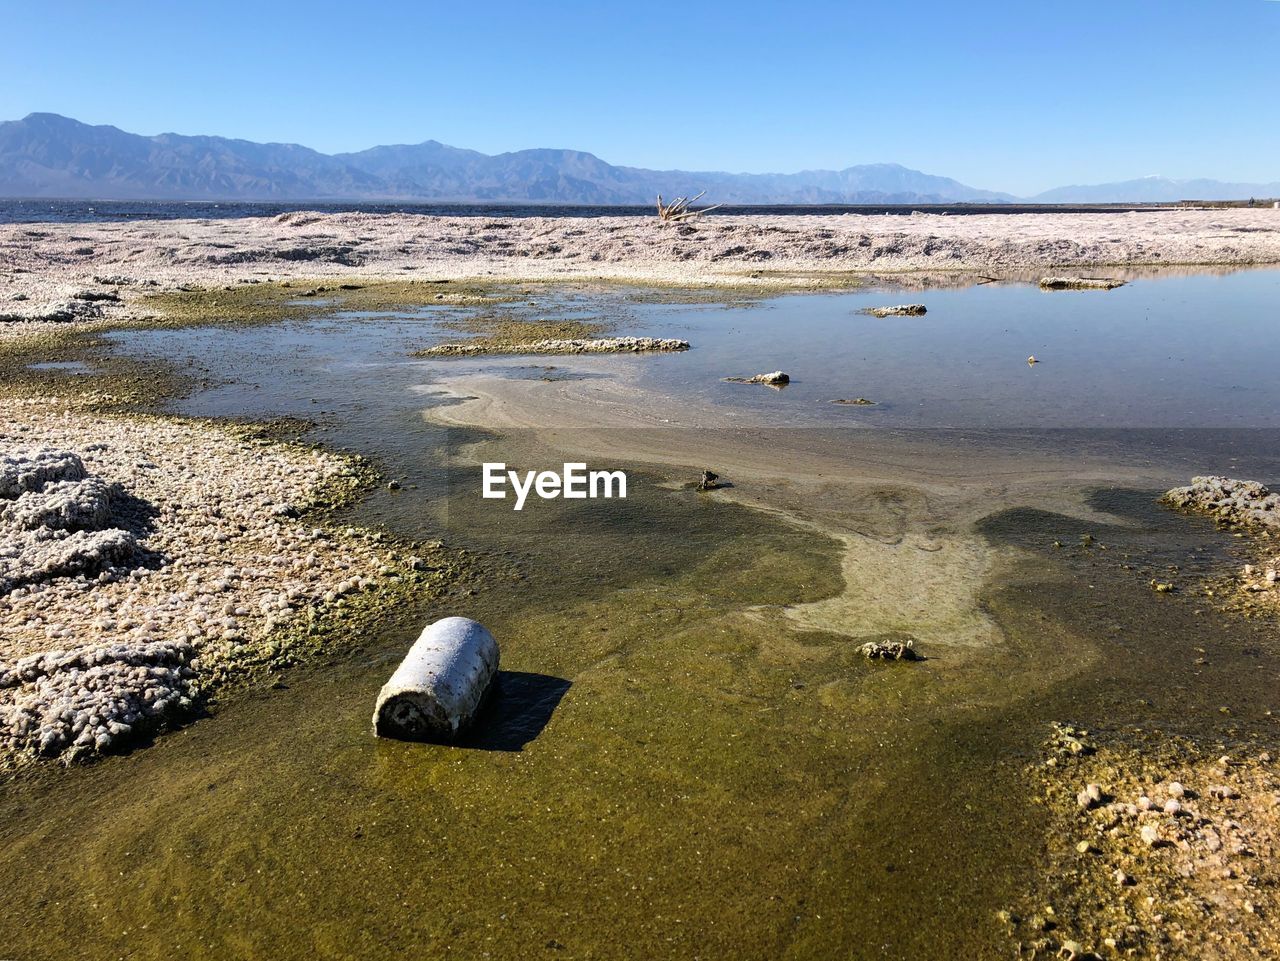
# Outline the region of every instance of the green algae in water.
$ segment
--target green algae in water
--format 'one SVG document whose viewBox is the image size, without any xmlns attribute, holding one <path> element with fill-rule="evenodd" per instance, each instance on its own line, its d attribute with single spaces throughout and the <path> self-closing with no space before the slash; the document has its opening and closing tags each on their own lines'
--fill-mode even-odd
<svg viewBox="0 0 1280 961">
<path fill-rule="evenodd" d="M 587 519 L 562 503 L 540 504 L 518 542 L 535 555 L 510 584 L 428 610 L 402 610 L 352 658 L 294 673 L 286 689 L 247 697 L 147 750 L 10 789 L 3 803 L 4 870 L 13 893 L 0 910 L 7 943 L 24 958 L 61 957 L 71 945 L 93 957 L 384 957 L 410 951 L 515 957 L 561 945 L 569 956 L 616 956 L 620 948 L 653 957 L 734 956 L 821 955 L 837 944 L 857 945 L 883 910 L 880 857 L 891 847 L 903 898 L 936 886 L 911 851 L 958 849 L 928 844 L 945 817 L 901 851 L 902 831 L 887 831 L 866 846 L 866 825 L 880 823 L 887 789 L 912 775 L 920 743 L 947 744 L 935 728 L 909 723 L 924 679 L 846 657 L 847 638 L 794 633 L 775 607 L 829 596 L 843 587 L 834 543 L 730 505 L 640 482 L 627 510 Z M 424 619 L 463 611 L 490 623 L 503 645 L 503 670 L 568 680 L 545 727 L 519 750 L 426 747 L 372 740 L 367 721 L 374 694 Z M 831 691 L 875 681 L 884 707 L 877 715 Z M 555 565 L 552 545 L 572 521 L 575 549 L 598 564 Z M 881 893 L 870 901 L 850 900 L 842 876 Z M 949 910 L 973 913 L 970 897 Z M 913 795 L 924 805 L 937 791 Z"/>
</svg>

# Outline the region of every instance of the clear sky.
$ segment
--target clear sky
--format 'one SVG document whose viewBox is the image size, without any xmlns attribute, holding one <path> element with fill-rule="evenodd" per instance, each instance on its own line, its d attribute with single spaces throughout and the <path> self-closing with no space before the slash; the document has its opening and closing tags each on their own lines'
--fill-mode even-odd
<svg viewBox="0 0 1280 961">
<path fill-rule="evenodd" d="M 1280 181 L 1280 3 L 1273 0 L 1125 0 L 970 2 L 951 0 L 736 2 L 589 2 L 452 0 L 308 2 L 132 2 L 128 0 L 0 0 L 0 120 L 45 110 L 146 134 L 173 131 L 301 143 L 328 152 L 433 139 L 490 153 L 536 146 L 575 147 L 628 166 L 763 172 L 893 161 L 979 186 L 1025 194 L 1064 184 L 1120 180 L 1151 174 L 1242 181 Z"/>
</svg>

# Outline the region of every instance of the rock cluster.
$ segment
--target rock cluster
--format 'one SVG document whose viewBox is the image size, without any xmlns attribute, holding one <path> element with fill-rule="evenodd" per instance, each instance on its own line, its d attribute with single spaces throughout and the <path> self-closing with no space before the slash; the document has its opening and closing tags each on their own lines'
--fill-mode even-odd
<svg viewBox="0 0 1280 961">
<path fill-rule="evenodd" d="M 859 647 L 859 653 L 866 658 L 874 660 L 916 660 L 919 656 L 915 649 L 913 639 L 904 640 L 880 640 L 866 642 Z"/>
<path fill-rule="evenodd" d="M 1243 584 L 1245 590 L 1252 592 L 1262 592 L 1280 590 L 1280 556 L 1275 556 L 1261 564 L 1247 564 L 1242 568 Z"/>
<path fill-rule="evenodd" d="M 668 352 L 689 350 L 689 341 L 676 339 L 624 336 L 619 337 L 588 339 L 542 339 L 526 342 L 494 342 L 482 339 L 437 345 L 419 352 L 418 356 L 470 356 L 508 354 L 558 354 Z"/>
<path fill-rule="evenodd" d="M 55 578 L 88 573 L 118 576 L 137 551 L 137 542 L 132 532 L 108 525 L 111 509 L 112 488 L 100 478 L 88 476 L 80 457 L 71 450 L 39 449 L 0 454 L 0 597 L 23 585 L 39 584 Z"/>
<path fill-rule="evenodd" d="M 1195 476 L 1189 486 L 1170 490 L 1163 495 L 1162 501 L 1174 508 L 1208 513 L 1224 523 L 1280 530 L 1280 494 L 1271 491 L 1260 482 L 1235 479 L 1223 476 Z"/>
<path fill-rule="evenodd" d="M 1024 912 L 1002 912 L 1024 952 L 1029 948 L 1046 956 L 1074 939 L 1103 956 L 1190 958 L 1272 957 L 1280 948 L 1280 930 L 1274 926 L 1274 912 L 1280 908 L 1280 778 L 1274 759 L 1267 751 L 1216 756 L 1183 739 L 1166 738 L 1159 748 L 1093 744 L 1085 731 L 1061 726 L 1047 746 L 1050 757 L 1033 769 L 1043 780 L 1046 800 L 1053 814 L 1049 840 L 1055 862 L 1044 874 L 1051 889 L 1034 893 Z M 1051 920 L 1044 913 L 1046 900 L 1054 905 Z"/>
</svg>

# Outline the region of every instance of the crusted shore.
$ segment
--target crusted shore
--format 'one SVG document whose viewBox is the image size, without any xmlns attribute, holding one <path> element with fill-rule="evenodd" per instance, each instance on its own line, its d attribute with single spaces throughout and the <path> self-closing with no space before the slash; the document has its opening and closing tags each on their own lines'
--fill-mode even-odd
<svg viewBox="0 0 1280 961">
<path fill-rule="evenodd" d="M 1164 504 L 1179 511 L 1202 514 L 1212 518 L 1222 527 L 1235 530 L 1252 560 L 1234 573 L 1220 578 L 1204 588 L 1206 594 L 1228 607 L 1247 615 L 1274 615 L 1280 613 L 1280 494 L 1257 481 L 1210 475 L 1193 477 L 1190 485 L 1169 490 L 1161 497 Z"/>
<path fill-rule="evenodd" d="M 5 764 L 40 755 L 71 759 L 117 749 L 187 713 L 202 693 L 258 667 L 288 663 L 315 640 L 312 629 L 329 616 L 340 616 L 410 581 L 444 577 L 442 559 L 404 556 L 377 533 L 315 526 L 302 512 L 345 502 L 368 483 L 368 469 L 350 458 L 264 439 L 237 428 L 167 418 L 96 414 L 91 400 L 7 399 L 0 437 L 0 752 Z"/>
<path fill-rule="evenodd" d="M 659 285 L 800 288 L 852 281 L 852 275 L 928 272 L 994 276 L 1100 267 L 1193 265 L 1233 267 L 1280 263 L 1280 213 L 1269 209 L 1183 210 L 1126 213 L 867 216 L 713 216 L 682 226 L 661 225 L 654 217 L 548 218 L 439 217 L 403 214 L 293 212 L 274 217 L 209 220 L 0 225 L 0 338 L 37 326 L 154 315 L 145 302 L 147 295 L 190 287 L 212 288 L 273 279 L 323 280 L 330 278 L 514 281 L 612 280 Z M 303 287 L 298 297 L 325 292 Z"/>
</svg>

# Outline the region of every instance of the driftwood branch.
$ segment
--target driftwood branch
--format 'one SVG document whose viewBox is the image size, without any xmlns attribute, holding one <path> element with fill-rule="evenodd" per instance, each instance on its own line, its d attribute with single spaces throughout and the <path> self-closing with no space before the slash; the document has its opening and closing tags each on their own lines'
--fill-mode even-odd
<svg viewBox="0 0 1280 961">
<path fill-rule="evenodd" d="M 660 193 L 657 198 L 657 210 L 660 221 L 664 223 L 679 223 L 694 219 L 710 211 L 717 209 L 724 205 L 718 204 L 697 210 L 690 209 L 691 205 L 695 203 L 705 194 L 705 190 L 691 198 L 683 197 L 677 198 L 669 204 L 665 204 Z"/>
</svg>

